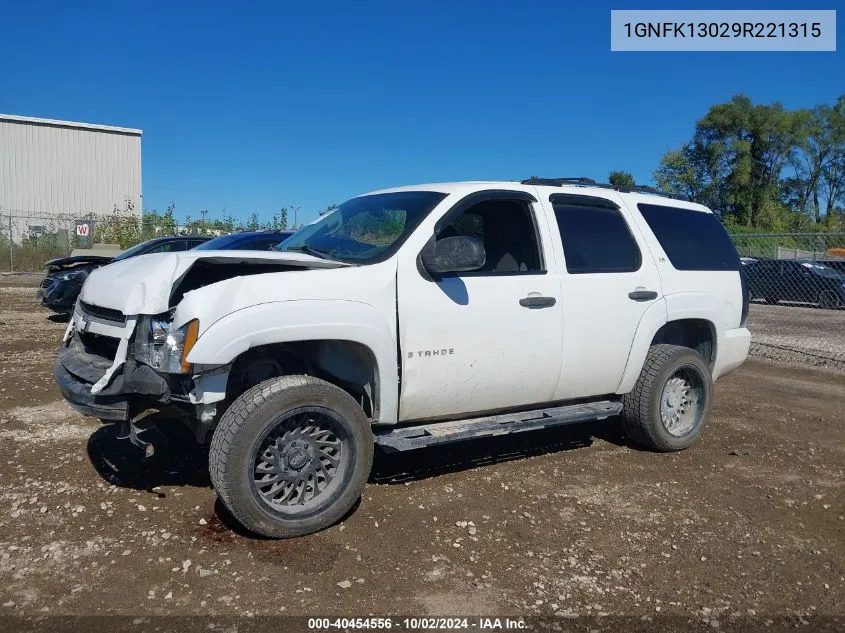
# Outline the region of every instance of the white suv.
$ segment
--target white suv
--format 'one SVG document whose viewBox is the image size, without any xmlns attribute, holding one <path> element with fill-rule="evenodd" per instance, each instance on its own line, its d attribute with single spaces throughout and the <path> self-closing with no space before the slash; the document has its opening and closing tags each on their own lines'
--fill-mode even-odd
<svg viewBox="0 0 845 633">
<path fill-rule="evenodd" d="M 616 188 L 584 179 L 533 179 L 522 182 L 462 182 L 387 189 L 353 198 L 268 252 L 198 251 L 143 256 L 94 270 L 84 285 L 54 370 L 64 397 L 80 412 L 124 424 L 131 439 L 150 454 L 154 448 L 139 438 L 141 414 L 151 407 L 183 417 L 203 442 L 211 433 L 210 472 L 218 496 L 245 527 L 269 537 L 291 537 L 321 529 L 340 519 L 359 496 L 371 469 L 374 444 L 397 452 L 442 443 L 620 415 L 629 436 L 640 445 L 663 452 L 687 448 L 699 438 L 710 412 L 712 381 L 738 367 L 748 355 L 750 336 L 745 324 L 749 302 L 737 253 L 720 222 L 707 208 L 639 187 Z"/>
</svg>

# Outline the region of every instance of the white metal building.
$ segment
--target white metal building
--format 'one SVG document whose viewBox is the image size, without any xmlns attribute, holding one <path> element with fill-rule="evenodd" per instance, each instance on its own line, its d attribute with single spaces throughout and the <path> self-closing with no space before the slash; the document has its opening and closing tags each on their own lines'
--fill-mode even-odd
<svg viewBox="0 0 845 633">
<path fill-rule="evenodd" d="M 52 219 L 79 218 L 110 213 L 116 207 L 122 210 L 130 209 L 137 214 L 141 214 L 141 130 L 83 123 L 0 114 L 0 219 L 10 217 L 20 232 L 47 223 Z"/>
</svg>

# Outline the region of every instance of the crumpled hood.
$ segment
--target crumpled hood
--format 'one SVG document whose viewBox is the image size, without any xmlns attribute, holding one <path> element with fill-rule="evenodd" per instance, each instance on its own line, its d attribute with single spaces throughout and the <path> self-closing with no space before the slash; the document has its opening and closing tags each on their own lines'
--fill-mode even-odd
<svg viewBox="0 0 845 633">
<path fill-rule="evenodd" d="M 267 264 L 269 273 L 272 265 L 290 266 L 302 269 L 317 268 L 336 268 L 349 266 L 342 262 L 320 259 L 303 253 L 274 251 L 187 251 L 183 252 L 150 254 L 115 262 L 94 270 L 87 279 L 80 294 L 80 300 L 89 304 L 119 310 L 126 315 L 164 313 L 170 308 L 170 300 L 174 287 L 198 261 L 237 264 Z"/>
<path fill-rule="evenodd" d="M 57 269 L 95 264 L 100 265 L 111 262 L 113 258 L 111 257 L 92 255 L 79 255 L 53 259 L 45 263 L 45 267 L 49 269 Z"/>
</svg>

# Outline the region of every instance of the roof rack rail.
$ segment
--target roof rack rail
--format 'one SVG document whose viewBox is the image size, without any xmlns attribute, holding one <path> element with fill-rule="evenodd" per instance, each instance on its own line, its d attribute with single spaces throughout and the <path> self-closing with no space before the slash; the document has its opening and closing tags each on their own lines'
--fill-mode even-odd
<svg viewBox="0 0 845 633">
<path fill-rule="evenodd" d="M 560 186 L 564 184 L 575 184 L 592 185 L 597 184 L 595 180 L 585 177 L 545 178 L 532 177 L 522 181 L 521 184 L 530 185 Z"/>
<path fill-rule="evenodd" d="M 650 186 L 644 185 L 615 185 L 607 183 L 599 183 L 589 178 L 583 177 L 571 178 L 573 177 L 561 178 L 543 178 L 534 177 L 521 181 L 521 184 L 528 185 L 551 186 L 576 185 L 588 186 L 606 189 L 610 189 L 626 193 L 645 193 L 685 201 L 689 201 L 689 199 L 680 195 L 662 191 Z"/>
</svg>

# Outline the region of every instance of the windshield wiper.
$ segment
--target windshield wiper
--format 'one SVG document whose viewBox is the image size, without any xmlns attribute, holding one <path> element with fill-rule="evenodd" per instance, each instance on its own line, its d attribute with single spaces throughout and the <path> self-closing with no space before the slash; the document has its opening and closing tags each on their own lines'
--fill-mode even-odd
<svg viewBox="0 0 845 633">
<path fill-rule="evenodd" d="M 317 257 L 321 259 L 334 260 L 327 252 L 316 249 L 306 244 L 285 248 L 282 252 L 288 251 L 295 252 L 301 252 Z"/>
</svg>

